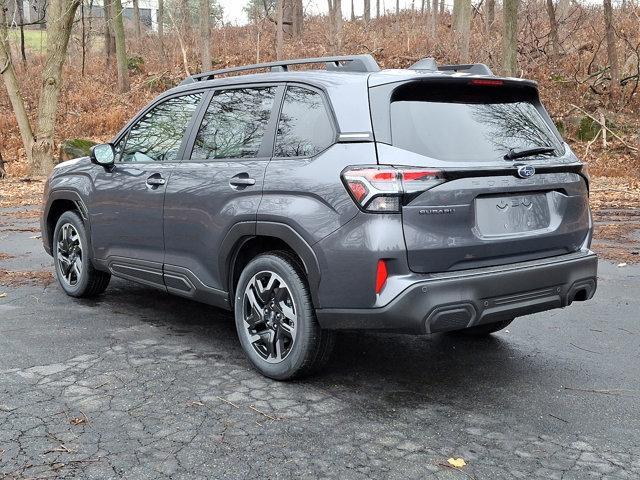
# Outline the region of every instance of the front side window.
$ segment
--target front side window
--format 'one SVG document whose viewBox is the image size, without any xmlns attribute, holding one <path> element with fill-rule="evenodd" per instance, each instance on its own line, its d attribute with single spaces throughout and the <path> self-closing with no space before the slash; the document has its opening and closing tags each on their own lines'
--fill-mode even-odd
<svg viewBox="0 0 640 480">
<path fill-rule="evenodd" d="M 249 158 L 258 156 L 264 135 L 271 113 L 275 97 L 276 87 L 258 87 L 256 88 L 243 88 L 216 92 L 207 109 L 197 135 L 192 152 L 191 159 L 198 161 L 225 158 Z"/>
<path fill-rule="evenodd" d="M 196 109 L 202 95 L 198 93 L 178 97 L 167 100 L 148 111 L 130 130 L 122 147 L 122 141 L 116 145 L 116 151 L 122 150 L 121 162 L 171 162 L 181 160 L 176 157 L 189 122 Z"/>
<path fill-rule="evenodd" d="M 279 157 L 303 157 L 312 156 L 322 151 L 331 145 L 335 139 L 335 133 L 329 116 L 320 93 L 302 87 L 288 86 L 278 125 L 274 156 Z"/>
</svg>

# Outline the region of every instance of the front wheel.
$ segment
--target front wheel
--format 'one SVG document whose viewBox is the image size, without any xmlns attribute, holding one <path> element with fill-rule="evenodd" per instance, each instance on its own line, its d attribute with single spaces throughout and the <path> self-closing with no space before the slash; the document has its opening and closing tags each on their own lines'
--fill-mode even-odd
<svg viewBox="0 0 640 480">
<path fill-rule="evenodd" d="M 256 257 L 246 266 L 239 279 L 235 296 L 235 322 L 240 342 L 244 351 L 255 368 L 265 376 L 279 380 L 286 380 L 307 375 L 321 368 L 327 361 L 333 346 L 333 333 L 321 329 L 317 321 L 306 280 L 303 271 L 295 257 L 286 252 L 278 251 Z"/>
<path fill-rule="evenodd" d="M 52 249 L 54 257 L 56 274 L 58 282 L 67 295 L 75 297 L 92 297 L 104 292 L 108 285 L 111 277 L 109 273 L 96 270 L 93 266 L 90 257 L 87 233 L 83 221 L 75 211 L 67 211 L 61 215 L 57 222 L 54 232 Z"/>
</svg>

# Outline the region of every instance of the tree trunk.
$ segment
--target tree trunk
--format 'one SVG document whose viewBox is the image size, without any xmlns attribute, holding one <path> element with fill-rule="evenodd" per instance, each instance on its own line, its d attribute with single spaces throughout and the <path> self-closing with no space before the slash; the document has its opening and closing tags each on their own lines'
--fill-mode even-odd
<svg viewBox="0 0 640 480">
<path fill-rule="evenodd" d="M 487 32 L 492 32 L 495 20 L 495 0 L 487 0 L 486 7 L 486 14 L 485 18 L 486 28 Z"/>
<path fill-rule="evenodd" d="M 329 27 L 333 53 L 338 54 L 342 48 L 342 15 L 341 0 L 327 0 L 328 7 Z"/>
<path fill-rule="evenodd" d="M 299 38 L 303 35 L 304 29 L 304 9 L 302 0 L 292 0 L 293 4 L 293 11 L 292 15 L 293 19 L 292 31 L 294 38 Z"/>
<path fill-rule="evenodd" d="M 24 100 L 20 92 L 19 84 L 11 57 L 10 49 L 8 41 L 8 33 L 5 8 L 0 8 L 0 68 L 9 99 L 15 115 L 22 140 L 29 163 L 31 164 L 31 151 L 34 140 L 33 132 L 29 120 L 25 106 Z"/>
<path fill-rule="evenodd" d="M 18 22 L 20 33 L 20 47 L 21 57 L 23 65 L 26 65 L 27 58 L 26 57 L 25 41 L 24 28 L 24 6 L 22 0 L 16 0 L 15 3 L 16 11 L 18 18 Z"/>
<path fill-rule="evenodd" d="M 516 76 L 518 69 L 518 60 L 517 56 L 518 50 L 518 0 L 504 0 L 502 8 L 503 22 L 503 31 L 502 36 L 503 40 L 502 57 L 502 67 L 505 74 L 512 77 Z"/>
<path fill-rule="evenodd" d="M 451 26 L 453 31 L 457 31 L 459 26 L 460 10 L 461 0 L 453 0 L 452 14 L 451 19 Z"/>
<path fill-rule="evenodd" d="M 363 15 L 365 23 L 369 23 L 371 18 L 370 0 L 364 0 L 364 10 Z"/>
<path fill-rule="evenodd" d="M 431 39 L 436 38 L 437 19 L 438 15 L 438 0 L 432 0 L 432 6 L 431 13 L 429 19 L 429 31 Z"/>
<path fill-rule="evenodd" d="M 350 19 L 353 23 L 354 22 L 356 17 L 355 16 L 354 2 L 355 1 L 351 0 L 351 14 Z"/>
<path fill-rule="evenodd" d="M 4 178 L 6 176 L 6 172 L 4 162 L 4 160 L 2 156 L 2 152 L 0 150 L 0 179 Z"/>
<path fill-rule="evenodd" d="M 561 22 L 565 20 L 569 14 L 569 12 L 571 5 L 571 0 L 558 0 L 557 6 L 556 17 L 559 22 Z"/>
<path fill-rule="evenodd" d="M 460 5 L 459 8 L 459 18 L 458 23 L 459 31 L 458 44 L 460 55 L 460 61 L 463 63 L 467 63 L 469 59 L 470 28 L 471 24 L 471 11 L 472 9 L 471 0 L 459 0 Z"/>
<path fill-rule="evenodd" d="M 380 0 L 376 0 L 376 18 L 379 18 L 380 16 Z"/>
<path fill-rule="evenodd" d="M 42 75 L 43 82 L 38 104 L 38 110 L 36 122 L 36 132 L 32 149 L 31 163 L 30 170 L 31 174 L 48 174 L 54 164 L 54 134 L 59 97 L 62 84 L 62 70 L 67 54 L 67 49 L 76 10 L 80 4 L 80 0 L 51 0 L 48 10 L 46 58 Z"/>
<path fill-rule="evenodd" d="M 442 15 L 444 13 L 445 9 L 445 0 L 440 0 L 440 6 L 439 11 Z"/>
<path fill-rule="evenodd" d="M 113 16 L 112 11 L 112 7 L 111 0 L 104 0 L 104 44 L 106 60 L 106 65 L 110 66 L 113 56 L 115 49 L 115 39 L 112 33 Z"/>
<path fill-rule="evenodd" d="M 158 0 L 157 20 L 157 24 L 160 49 L 161 57 L 165 56 L 164 55 L 164 0 Z M 108 0 L 103 0 L 106 1 Z"/>
<path fill-rule="evenodd" d="M 139 0 L 132 0 L 133 6 L 133 17 L 135 37 L 138 42 L 140 41 L 142 35 L 141 28 L 141 24 L 139 4 Z"/>
<path fill-rule="evenodd" d="M 199 0 L 200 30 L 201 57 L 202 71 L 206 71 L 211 70 L 212 65 L 210 48 L 211 38 L 211 30 L 210 26 L 211 8 L 210 0 Z"/>
<path fill-rule="evenodd" d="M 277 21 L 276 26 L 277 30 L 276 35 L 276 56 L 277 60 L 282 60 L 283 38 L 283 20 L 284 0 L 277 0 Z"/>
<path fill-rule="evenodd" d="M 551 56 L 554 60 L 558 58 L 559 54 L 559 47 L 558 26 L 555 14 L 555 9 L 553 0 L 546 0 L 547 13 L 549 18 L 550 32 L 551 52 L 552 52 Z"/>
<path fill-rule="evenodd" d="M 400 11 L 399 0 L 396 0 L 396 15 L 398 15 Z"/>
<path fill-rule="evenodd" d="M 113 0 L 112 12 L 113 14 L 113 23 L 115 35 L 118 84 L 118 91 L 121 93 L 127 93 L 130 89 L 130 85 L 128 73 L 128 65 L 124 27 L 123 20 L 123 10 L 121 0 Z"/>
<path fill-rule="evenodd" d="M 616 38 L 613 23 L 613 12 L 611 0 L 604 0 L 604 16 L 607 46 L 607 53 L 611 76 L 611 84 L 610 91 L 611 97 L 614 101 L 618 99 L 620 92 L 620 70 L 618 57 L 617 53 Z"/>
</svg>

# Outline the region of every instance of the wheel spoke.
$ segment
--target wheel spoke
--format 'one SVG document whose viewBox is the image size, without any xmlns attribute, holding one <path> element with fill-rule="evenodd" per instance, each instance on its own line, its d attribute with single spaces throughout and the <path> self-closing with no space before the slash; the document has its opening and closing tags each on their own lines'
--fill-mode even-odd
<svg viewBox="0 0 640 480">
<path fill-rule="evenodd" d="M 258 300 L 252 288 L 248 288 L 246 294 L 245 292 L 245 297 L 249 304 L 250 310 L 250 314 L 245 317 L 245 321 L 249 326 L 250 328 L 254 328 L 256 324 L 264 321 L 263 307 Z"/>
<path fill-rule="evenodd" d="M 59 232 L 56 244 L 56 255 L 62 279 L 70 286 L 76 285 L 80 279 L 83 271 L 82 258 L 82 247 L 79 233 L 72 224 L 66 223 L 61 228 Z"/>
</svg>

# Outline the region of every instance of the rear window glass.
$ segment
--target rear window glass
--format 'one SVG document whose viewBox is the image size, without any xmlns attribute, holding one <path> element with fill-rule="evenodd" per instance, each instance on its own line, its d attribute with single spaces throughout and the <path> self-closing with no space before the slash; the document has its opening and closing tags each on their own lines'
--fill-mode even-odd
<svg viewBox="0 0 640 480">
<path fill-rule="evenodd" d="M 536 148 L 553 148 L 558 156 L 564 149 L 532 101 L 505 94 L 491 98 L 485 92 L 475 93 L 470 89 L 443 93 L 439 88 L 429 92 L 429 85 L 424 85 L 419 92 L 415 87 L 393 95 L 390 109 L 392 142 L 394 146 L 433 158 L 446 161 L 488 161 L 502 159 L 510 150 L 521 151 Z M 436 94 L 436 90 L 440 90 L 440 95 Z"/>
</svg>

